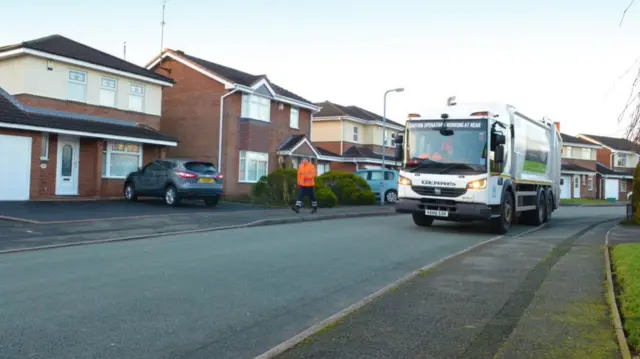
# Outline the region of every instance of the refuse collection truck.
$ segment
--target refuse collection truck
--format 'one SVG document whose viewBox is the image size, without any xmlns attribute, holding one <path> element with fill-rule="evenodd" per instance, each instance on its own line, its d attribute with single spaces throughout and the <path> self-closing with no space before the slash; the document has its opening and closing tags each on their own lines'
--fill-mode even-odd
<svg viewBox="0 0 640 359">
<path fill-rule="evenodd" d="M 562 140 L 555 124 L 546 118 L 535 120 L 517 111 L 514 106 L 494 104 L 444 106 L 407 120 L 405 131 L 394 138 L 396 160 L 402 163 L 398 183 L 398 199 L 395 205 L 396 212 L 411 214 L 417 226 L 430 226 L 434 220 L 462 221 L 487 220 L 495 232 L 501 234 L 507 233 L 514 221 L 537 226 L 550 220 L 553 212 L 559 208 L 561 181 L 561 158 Z"/>
</svg>

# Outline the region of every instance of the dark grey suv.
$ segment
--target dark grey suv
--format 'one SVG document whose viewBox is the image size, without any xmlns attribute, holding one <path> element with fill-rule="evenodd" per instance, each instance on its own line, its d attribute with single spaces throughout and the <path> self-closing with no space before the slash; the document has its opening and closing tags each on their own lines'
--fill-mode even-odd
<svg viewBox="0 0 640 359">
<path fill-rule="evenodd" d="M 125 180 L 124 189 L 125 198 L 132 201 L 136 200 L 138 196 L 157 197 L 164 198 L 166 204 L 173 206 L 178 205 L 182 199 L 203 199 L 208 206 L 215 206 L 219 201 L 223 188 L 223 177 L 212 163 L 208 162 L 176 159 L 161 159 L 149 163 L 137 171 L 129 174 Z"/>
</svg>

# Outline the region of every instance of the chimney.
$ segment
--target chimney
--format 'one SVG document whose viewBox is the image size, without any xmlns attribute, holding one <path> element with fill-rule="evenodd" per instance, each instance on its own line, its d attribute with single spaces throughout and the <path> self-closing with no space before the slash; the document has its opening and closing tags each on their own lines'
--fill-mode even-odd
<svg viewBox="0 0 640 359">
<path fill-rule="evenodd" d="M 413 118 L 417 118 L 421 117 L 420 114 L 416 113 L 409 113 L 407 117 L 410 119 Z"/>
<path fill-rule="evenodd" d="M 560 122 L 554 122 L 554 123 L 556 127 L 558 132 L 562 131 L 561 130 L 560 126 Z"/>
</svg>

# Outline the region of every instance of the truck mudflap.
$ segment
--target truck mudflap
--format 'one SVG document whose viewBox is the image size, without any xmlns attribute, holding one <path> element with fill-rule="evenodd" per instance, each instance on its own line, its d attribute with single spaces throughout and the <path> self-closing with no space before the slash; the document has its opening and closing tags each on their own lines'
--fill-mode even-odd
<svg viewBox="0 0 640 359">
<path fill-rule="evenodd" d="M 472 220 L 487 220 L 491 219 L 492 210 L 488 205 L 479 203 L 464 203 L 449 201 L 426 201 L 418 199 L 414 199 L 400 198 L 395 204 L 395 211 L 399 213 L 421 213 L 439 220 L 465 221 Z"/>
</svg>

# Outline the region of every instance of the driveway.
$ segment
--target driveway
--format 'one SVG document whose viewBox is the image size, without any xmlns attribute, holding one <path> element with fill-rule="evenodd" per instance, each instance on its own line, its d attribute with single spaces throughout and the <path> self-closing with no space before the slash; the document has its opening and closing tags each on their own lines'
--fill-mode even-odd
<svg viewBox="0 0 640 359">
<path fill-rule="evenodd" d="M 62 201 L 40 202 L 36 201 L 18 202 L 0 202 L 0 218 L 9 219 L 15 219 L 33 222 L 46 222 L 97 220 L 114 218 L 169 215 L 174 214 L 205 213 L 244 211 L 260 209 L 262 210 L 270 208 L 245 204 L 221 202 L 215 208 L 207 207 L 199 201 L 185 202 L 175 207 L 168 206 L 161 200 L 150 199 L 131 202 L 120 200 L 88 201 Z"/>
</svg>

